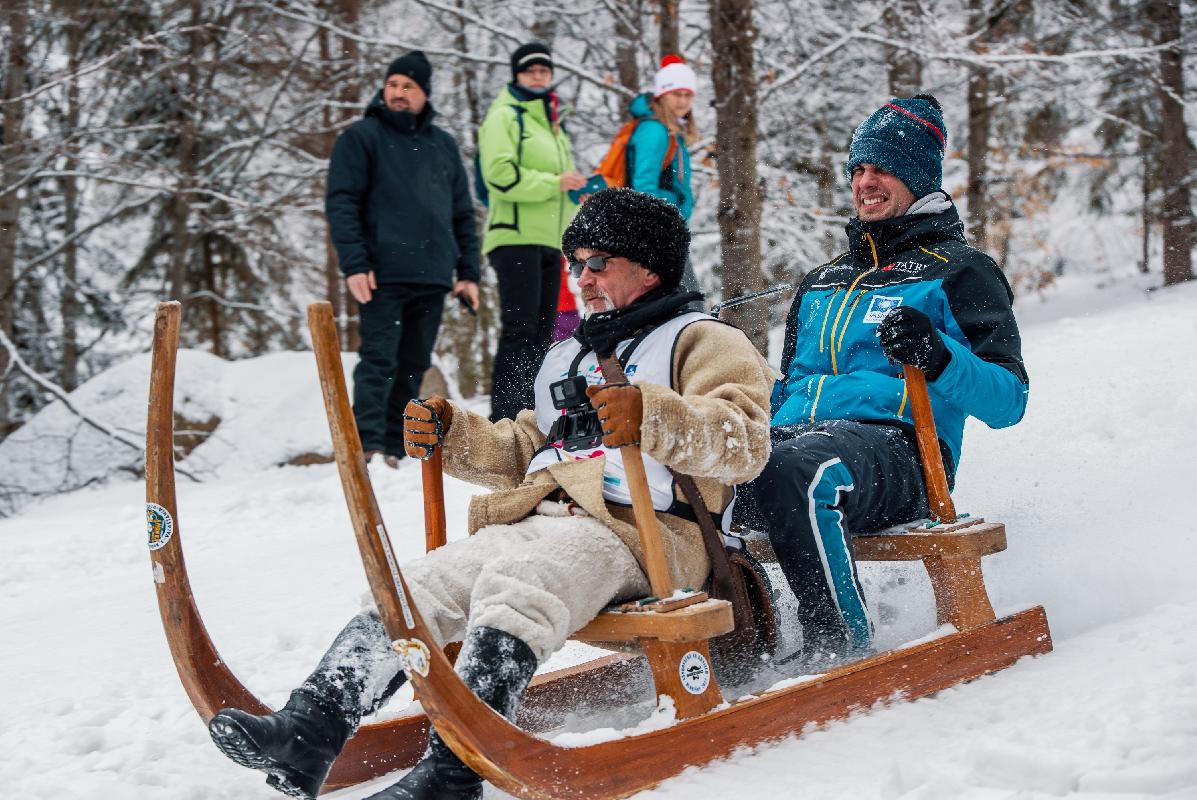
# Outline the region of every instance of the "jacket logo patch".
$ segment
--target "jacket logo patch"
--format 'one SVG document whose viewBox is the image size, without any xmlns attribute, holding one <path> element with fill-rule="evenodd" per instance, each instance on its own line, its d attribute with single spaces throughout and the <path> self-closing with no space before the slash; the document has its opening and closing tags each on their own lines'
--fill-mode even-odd
<svg viewBox="0 0 1197 800">
<path fill-rule="evenodd" d="M 866 324 L 878 324 L 892 310 L 902 305 L 903 301 L 902 297 L 890 297 L 879 295 L 874 295 L 871 300 L 870 304 L 862 321 Z"/>
</svg>

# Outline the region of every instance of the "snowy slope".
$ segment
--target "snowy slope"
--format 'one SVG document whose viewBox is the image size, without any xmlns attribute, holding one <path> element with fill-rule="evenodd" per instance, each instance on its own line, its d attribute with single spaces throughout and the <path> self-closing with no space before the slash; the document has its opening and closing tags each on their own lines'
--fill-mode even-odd
<svg viewBox="0 0 1197 800">
<path fill-rule="evenodd" d="M 1006 432 L 970 427 L 956 497 L 959 508 L 1007 522 L 1010 550 L 986 561 L 998 611 L 1044 603 L 1052 625 L 1057 652 L 935 697 L 871 713 L 683 775 L 644 795 L 658 799 L 773 795 L 812 798 L 1197 798 L 1197 589 L 1191 579 L 1197 544 L 1191 489 L 1197 465 L 1197 286 L 1185 286 L 1102 309 L 1100 301 L 1033 309 L 1023 333 L 1033 392 L 1027 419 Z M 144 543 L 143 493 L 139 483 L 118 481 L 37 502 L 0 525 L 0 795 L 6 798 L 187 798 L 277 798 L 256 773 L 237 768 L 215 751 L 177 681 L 161 631 Z M 304 676 L 366 590 L 333 467 L 279 467 L 274 437 L 289 436 L 288 450 L 325 441 L 317 399 L 304 395 L 314 370 L 306 354 L 278 354 L 275 361 L 228 370 L 196 357 L 179 368 L 210 371 L 211 400 L 237 432 L 209 450 L 209 481 L 179 484 L 180 527 L 200 610 L 224 658 L 256 694 L 275 704 Z M 870 567 L 867 586 L 886 612 L 882 635 L 895 642 L 923 634 L 934 625 L 924 577 L 902 564 L 896 572 Z M 403 557 L 416 556 L 422 545 L 417 465 L 405 464 L 397 473 L 380 467 L 373 474 L 382 509 Z M 449 530 L 461 530 L 471 486 L 448 481 Z M 333 796 L 361 798 L 394 777 Z"/>
</svg>

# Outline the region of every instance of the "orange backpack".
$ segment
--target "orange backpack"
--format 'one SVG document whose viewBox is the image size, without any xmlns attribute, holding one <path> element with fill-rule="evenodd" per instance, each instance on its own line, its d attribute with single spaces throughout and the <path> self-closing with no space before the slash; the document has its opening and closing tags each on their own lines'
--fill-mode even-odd
<svg viewBox="0 0 1197 800">
<path fill-rule="evenodd" d="M 631 137 L 638 124 L 644 120 L 635 119 L 624 124 L 615 136 L 607 153 L 595 169 L 594 173 L 603 177 L 608 187 L 624 187 L 629 185 L 628 174 L 628 145 Z M 677 150 L 676 137 L 670 133 L 668 148 L 661 167 L 663 173 L 672 162 Z"/>
</svg>

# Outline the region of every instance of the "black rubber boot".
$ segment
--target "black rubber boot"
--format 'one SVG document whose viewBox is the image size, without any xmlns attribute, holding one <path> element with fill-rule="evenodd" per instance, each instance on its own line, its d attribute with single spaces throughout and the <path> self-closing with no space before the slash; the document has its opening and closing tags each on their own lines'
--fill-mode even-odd
<svg viewBox="0 0 1197 800">
<path fill-rule="evenodd" d="M 289 796 L 308 799 L 315 798 L 333 763 L 352 731 L 350 723 L 340 714 L 325 708 L 312 696 L 298 690 L 292 693 L 286 705 L 276 713 L 258 717 L 237 709 L 226 709 L 213 716 L 208 727 L 212 740 L 227 757 L 242 766 L 267 772 L 267 784 Z"/>
<path fill-rule="evenodd" d="M 367 611 L 354 617 L 338 635 L 312 674 L 292 693 L 286 705 L 273 715 L 257 716 L 235 709 L 223 709 L 209 722 L 209 732 L 216 746 L 235 763 L 267 773 L 267 783 L 281 792 L 298 798 L 315 798 L 333 762 L 364 716 L 378 710 L 407 680 L 378 616 Z"/>
<path fill-rule="evenodd" d="M 509 719 L 513 719 L 520 699 L 537 667 L 537 661 L 533 652 L 525 642 L 501 630 L 479 626 L 468 633 L 455 667 L 465 683 L 485 703 Z M 430 735 L 428 751 L 422 760 L 399 782 L 364 800 L 480 800 L 483 790 L 483 780 L 454 754 L 434 730 Z"/>
</svg>

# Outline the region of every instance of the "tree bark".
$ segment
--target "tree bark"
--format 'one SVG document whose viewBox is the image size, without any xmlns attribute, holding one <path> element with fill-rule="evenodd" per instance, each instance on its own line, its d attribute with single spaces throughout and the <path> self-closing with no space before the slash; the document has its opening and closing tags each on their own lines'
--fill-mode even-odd
<svg viewBox="0 0 1197 800">
<path fill-rule="evenodd" d="M 24 101 L 4 103 L 0 123 L 0 221 L 0 328 L 10 341 L 14 341 L 16 301 L 15 292 L 15 267 L 21 199 L 17 190 L 3 191 L 15 184 L 22 171 L 26 150 L 24 134 L 26 105 Z M 14 0 L 5 4 L 5 18 L 10 34 L 9 46 L 4 58 L 4 72 L 3 99 L 9 101 L 23 94 L 28 68 L 28 34 L 29 8 L 27 0 Z M 12 427 L 8 403 L 0 403 L 0 438 Z M 10 358 L 6 349 L 0 347 L 0 375 L 8 368 Z"/>
<path fill-rule="evenodd" d="M 917 94 L 920 90 L 922 82 L 922 63 L 919 57 L 907 50 L 888 48 L 889 52 L 887 56 L 889 93 L 894 97 L 908 97 Z M 885 13 L 886 28 L 895 39 L 911 40 L 911 20 L 917 19 L 919 10 L 913 0 L 900 0 Z"/>
<path fill-rule="evenodd" d="M 657 0 L 659 28 L 659 58 L 672 54 L 680 54 L 680 37 L 678 7 L 678 0 Z"/>
<path fill-rule="evenodd" d="M 637 62 L 638 44 L 640 36 L 641 0 L 616 0 L 615 5 L 618 12 L 615 17 L 615 26 L 616 44 L 615 53 L 617 74 L 621 86 L 633 93 L 639 92 L 640 88 L 639 70 Z"/>
<path fill-rule="evenodd" d="M 709 11 L 711 24 L 712 76 L 716 101 L 716 157 L 720 188 L 718 218 L 721 241 L 721 274 L 724 299 L 763 288 L 760 243 L 762 192 L 757 173 L 757 82 L 755 74 L 753 45 L 756 37 L 752 0 L 710 0 Z M 768 355 L 768 314 L 749 303 L 729 310 L 725 319 L 743 330 L 762 353 Z"/>
<path fill-rule="evenodd" d="M 77 387 L 79 354 L 78 323 L 82 310 L 78 292 L 78 245 L 72 241 L 65 248 L 63 254 L 63 280 L 60 310 L 62 321 L 62 343 L 60 385 L 69 392 Z M 61 178 L 64 206 L 63 237 L 72 240 L 78 227 L 78 182 L 74 176 Z M 67 135 L 79 129 L 80 115 L 78 81 L 69 81 L 66 88 L 65 131 Z M 68 52 L 68 71 L 74 75 L 80 67 L 79 56 L 83 19 L 76 19 L 69 24 L 67 32 Z M 65 172 L 74 173 L 79 168 L 73 145 L 68 146 L 64 160 Z"/>
<path fill-rule="evenodd" d="M 1190 147 L 1185 128 L 1183 102 L 1184 98 L 1183 63 L 1181 41 L 1181 0 L 1159 0 L 1150 4 L 1159 21 L 1159 44 L 1172 43 L 1171 49 L 1160 52 L 1159 84 L 1158 92 L 1161 102 L 1160 137 L 1161 174 L 1164 178 L 1163 199 L 1161 211 L 1164 285 L 1172 285 L 1193 279 L 1191 250 L 1192 246 L 1193 218 L 1189 185 Z"/>
<path fill-rule="evenodd" d="M 187 291 L 188 265 L 191 253 L 192 243 L 189 227 L 191 212 L 191 193 L 195 183 L 195 168 L 197 161 L 198 121 L 199 66 L 203 43 L 202 39 L 203 9 L 201 0 L 191 0 L 191 30 L 188 35 L 188 55 L 181 80 L 176 81 L 180 114 L 180 134 L 176 152 L 178 176 L 171 216 L 171 240 L 168 284 L 171 298 L 182 300 Z"/>
<path fill-rule="evenodd" d="M 990 104 L 990 79 L 988 71 L 982 68 L 972 68 L 969 73 L 967 90 L 968 128 L 967 166 L 968 176 L 967 192 L 968 234 L 971 244 L 982 251 L 987 248 L 988 232 L 987 228 L 990 211 L 987 168 L 992 112 Z M 985 52 L 984 33 L 988 26 L 984 0 L 969 0 L 969 28 L 971 34 L 982 34 L 975 39 L 973 49 L 977 52 Z"/>
</svg>

